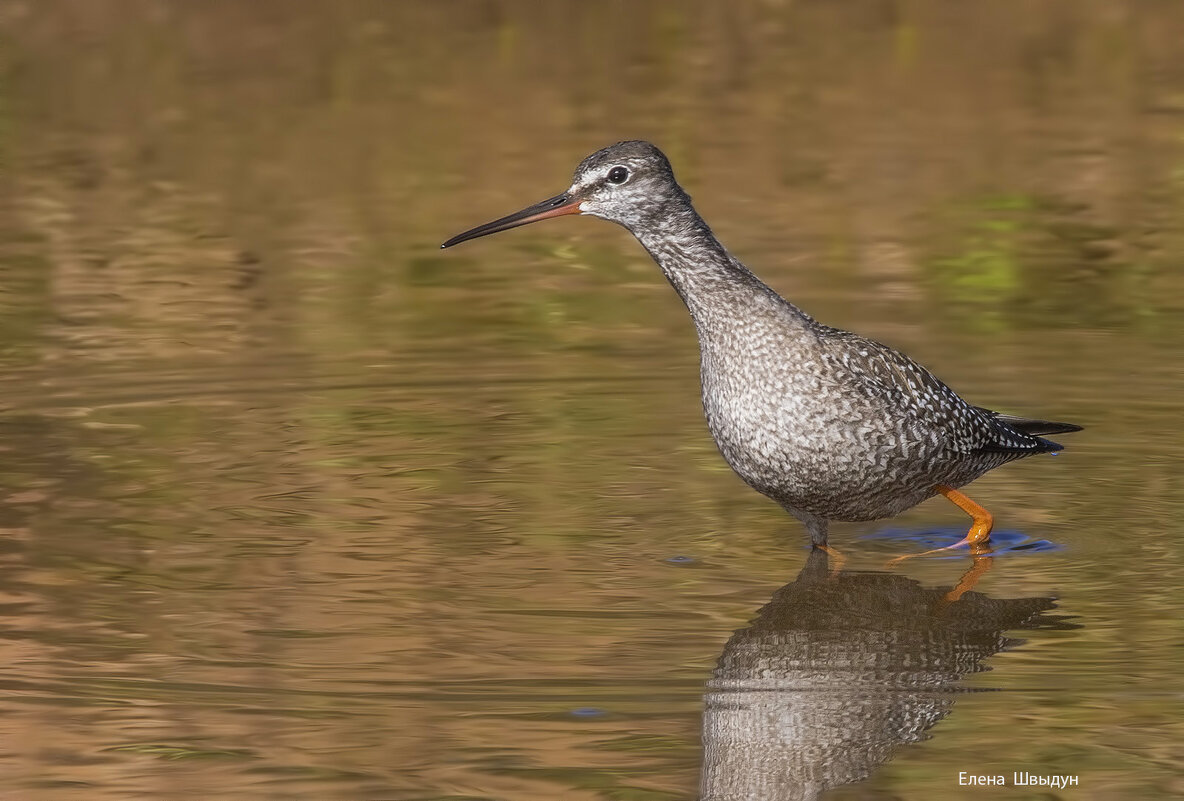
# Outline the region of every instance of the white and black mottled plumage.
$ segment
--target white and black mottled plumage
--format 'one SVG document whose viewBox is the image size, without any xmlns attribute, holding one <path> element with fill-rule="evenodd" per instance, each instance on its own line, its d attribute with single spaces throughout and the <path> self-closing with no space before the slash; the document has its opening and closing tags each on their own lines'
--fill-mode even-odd
<svg viewBox="0 0 1184 801">
<path fill-rule="evenodd" d="M 815 544 L 826 544 L 828 520 L 861 521 L 890 517 L 937 493 L 938 484 L 958 488 L 1000 465 L 1030 454 L 1057 451 L 1061 446 L 1040 436 L 1078 430 L 1079 426 L 1007 416 L 969 404 L 922 366 L 888 346 L 820 323 L 765 285 L 719 243 L 675 179 L 667 158 L 649 142 L 624 141 L 593 153 L 580 164 L 567 193 L 455 237 L 444 246 L 557 214 L 578 212 L 608 219 L 627 227 L 647 249 L 689 310 L 699 337 L 703 402 L 709 428 L 724 458 L 742 479 L 804 521 Z"/>
</svg>

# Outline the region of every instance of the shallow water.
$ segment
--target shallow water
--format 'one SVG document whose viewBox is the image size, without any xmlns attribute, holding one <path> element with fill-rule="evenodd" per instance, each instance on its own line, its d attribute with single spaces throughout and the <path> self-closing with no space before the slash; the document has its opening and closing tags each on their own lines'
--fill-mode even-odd
<svg viewBox="0 0 1184 801">
<path fill-rule="evenodd" d="M 1169 3 L 773 3 L 494 4 L 490 3 L 203 4 L 144 2 L 0 3 L 0 644 L 0 755 L 5 791 L 20 799 L 603 799 L 980 798 L 1003 791 L 958 785 L 958 773 L 1079 776 L 1064 798 L 1153 799 L 1184 795 L 1184 686 L 1180 611 L 1184 360 L 1184 11 Z M 560 220 L 439 252 L 443 238 L 561 190 L 586 152 L 625 136 L 656 140 L 720 237 L 770 284 L 826 322 L 877 337 L 917 357 L 977 404 L 1084 424 L 1065 453 L 1003 467 L 969 490 L 996 515 L 1000 552 L 994 561 L 925 557 L 885 571 L 888 558 L 956 540 L 965 518 L 940 498 L 881 524 L 837 526 L 832 537 L 846 564 L 809 560 L 800 525 L 736 480 L 717 455 L 700 416 L 694 335 L 676 296 L 625 232 L 595 220 Z M 1048 788 L 1008 787 L 1007 798 L 1047 798 Z"/>
</svg>

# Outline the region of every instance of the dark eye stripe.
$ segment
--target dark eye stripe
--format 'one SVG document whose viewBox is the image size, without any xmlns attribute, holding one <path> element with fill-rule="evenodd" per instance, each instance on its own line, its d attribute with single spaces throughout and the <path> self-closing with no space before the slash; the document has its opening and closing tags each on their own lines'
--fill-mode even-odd
<svg viewBox="0 0 1184 801">
<path fill-rule="evenodd" d="M 611 169 L 608 174 L 607 177 L 608 182 L 615 184 L 620 184 L 625 182 L 629 176 L 629 172 L 627 168 L 620 166 L 616 166 Z"/>
</svg>

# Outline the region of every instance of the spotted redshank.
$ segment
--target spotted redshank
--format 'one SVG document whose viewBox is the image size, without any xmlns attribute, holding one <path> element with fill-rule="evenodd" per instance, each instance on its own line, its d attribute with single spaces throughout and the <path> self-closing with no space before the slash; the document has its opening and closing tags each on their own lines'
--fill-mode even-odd
<svg viewBox="0 0 1184 801">
<path fill-rule="evenodd" d="M 720 244 L 674 177 L 669 161 L 657 147 L 645 141 L 624 141 L 595 152 L 581 162 L 568 189 L 561 194 L 453 237 L 443 247 L 552 217 L 585 214 L 616 222 L 628 229 L 648 251 L 689 310 L 700 344 L 702 399 L 710 431 L 725 460 L 743 480 L 803 522 L 815 547 L 826 547 L 829 521 L 866 521 L 893 516 L 939 493 L 974 518 L 968 533 L 957 545 L 986 546 L 993 522 L 990 514 L 958 489 L 998 466 L 1030 455 L 1056 452 L 1062 447 L 1043 436 L 1078 431 L 1080 426 L 1004 414 L 969 404 L 924 367 L 893 348 L 858 335 L 821 324 L 763 283 Z"/>
</svg>

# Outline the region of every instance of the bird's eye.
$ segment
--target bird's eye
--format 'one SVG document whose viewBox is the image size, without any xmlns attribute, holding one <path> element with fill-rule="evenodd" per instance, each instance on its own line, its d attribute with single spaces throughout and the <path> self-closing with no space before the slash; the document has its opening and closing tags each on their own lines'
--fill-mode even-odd
<svg viewBox="0 0 1184 801">
<path fill-rule="evenodd" d="M 629 177 L 629 170 L 622 166 L 615 166 L 607 173 L 607 182 L 614 184 L 623 184 Z"/>
</svg>

